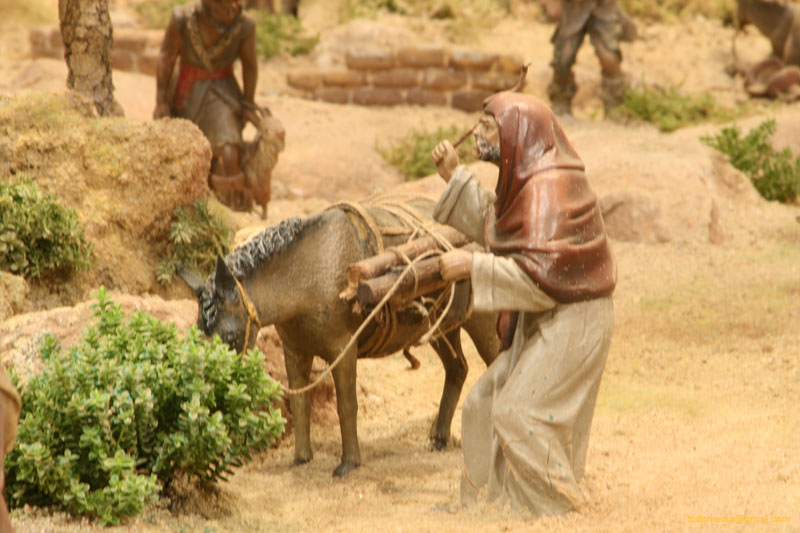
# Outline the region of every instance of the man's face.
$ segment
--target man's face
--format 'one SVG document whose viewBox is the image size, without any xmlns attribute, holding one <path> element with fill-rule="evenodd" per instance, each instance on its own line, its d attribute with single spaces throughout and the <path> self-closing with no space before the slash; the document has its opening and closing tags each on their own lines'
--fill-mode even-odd
<svg viewBox="0 0 800 533">
<path fill-rule="evenodd" d="M 241 4 L 240 0 L 205 0 L 205 4 L 210 14 L 215 21 L 226 26 L 231 25 L 237 18 L 241 12 Z"/>
<path fill-rule="evenodd" d="M 481 118 L 477 129 L 475 133 L 476 143 L 475 147 L 478 158 L 484 161 L 496 163 L 500 163 L 500 142 L 499 129 L 496 120 L 492 115 L 484 114 Z"/>
</svg>

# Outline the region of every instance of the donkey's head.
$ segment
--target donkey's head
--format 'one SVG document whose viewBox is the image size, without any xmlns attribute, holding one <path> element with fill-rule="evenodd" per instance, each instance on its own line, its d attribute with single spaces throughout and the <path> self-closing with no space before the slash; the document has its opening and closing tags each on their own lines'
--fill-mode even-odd
<svg viewBox="0 0 800 533">
<path fill-rule="evenodd" d="M 218 257 L 214 274 L 205 282 L 196 274 L 180 266 L 176 269 L 179 276 L 197 295 L 199 307 L 198 320 L 198 328 L 209 336 L 218 335 L 230 347 L 240 353 L 250 349 L 255 345 L 259 327 L 257 315 L 244 290 L 222 258 Z"/>
</svg>

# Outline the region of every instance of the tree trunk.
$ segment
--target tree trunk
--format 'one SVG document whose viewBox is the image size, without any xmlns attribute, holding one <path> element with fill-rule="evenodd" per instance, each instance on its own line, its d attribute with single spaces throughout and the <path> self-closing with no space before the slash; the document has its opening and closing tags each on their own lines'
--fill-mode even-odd
<svg viewBox="0 0 800 533">
<path fill-rule="evenodd" d="M 65 58 L 69 71 L 67 82 L 67 87 L 83 94 L 92 100 L 100 116 L 123 115 L 123 110 L 114 98 L 113 91 L 112 73 L 109 56 L 112 43 L 112 25 L 110 19 L 107 0 L 59 0 L 60 26 L 65 49 Z"/>
</svg>

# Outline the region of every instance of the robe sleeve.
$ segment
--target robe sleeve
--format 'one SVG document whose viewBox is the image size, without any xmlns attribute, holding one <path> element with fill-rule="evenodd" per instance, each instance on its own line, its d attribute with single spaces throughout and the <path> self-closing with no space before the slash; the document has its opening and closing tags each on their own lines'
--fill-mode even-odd
<svg viewBox="0 0 800 533">
<path fill-rule="evenodd" d="M 438 222 L 452 226 L 472 240 L 484 246 L 484 235 L 483 235 L 485 215 L 488 209 L 495 200 L 495 193 L 484 188 L 469 168 L 460 164 L 456 169 L 447 186 L 434 209 L 433 218 Z"/>
<path fill-rule="evenodd" d="M 487 312 L 506 311 L 539 312 L 549 310 L 556 306 L 557 302 L 540 289 L 528 274 L 520 268 L 513 258 L 494 255 L 490 253 L 474 253 L 471 271 L 472 289 L 474 310 Z"/>
</svg>

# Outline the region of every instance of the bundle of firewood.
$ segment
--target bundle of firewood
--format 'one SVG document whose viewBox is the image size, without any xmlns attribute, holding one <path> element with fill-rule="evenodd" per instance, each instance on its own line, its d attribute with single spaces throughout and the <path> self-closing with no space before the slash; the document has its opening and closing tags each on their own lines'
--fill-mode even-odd
<svg viewBox="0 0 800 533">
<path fill-rule="evenodd" d="M 415 263 L 411 269 L 406 268 L 409 261 L 413 261 L 427 252 L 434 250 L 444 250 L 442 240 L 448 241 L 452 247 L 475 247 L 465 235 L 450 227 L 444 227 L 434 236 L 430 235 L 412 240 L 404 244 L 350 265 L 347 270 L 348 287 L 339 295 L 346 300 L 355 299 L 359 308 L 364 309 L 379 303 L 394 286 L 399 285 L 389 300 L 390 304 L 399 310 L 415 299 L 445 287 L 448 283 L 441 278 L 438 255 L 423 259 Z"/>
</svg>

